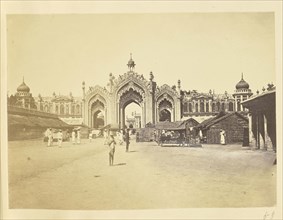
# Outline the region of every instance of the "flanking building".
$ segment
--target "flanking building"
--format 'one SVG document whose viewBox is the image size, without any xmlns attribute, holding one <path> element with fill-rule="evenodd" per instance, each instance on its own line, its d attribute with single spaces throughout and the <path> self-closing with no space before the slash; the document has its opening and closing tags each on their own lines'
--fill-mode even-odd
<svg viewBox="0 0 283 220">
<path fill-rule="evenodd" d="M 260 93 L 243 102 L 242 105 L 249 110 L 249 141 L 251 149 L 259 149 L 263 150 L 276 151 L 276 87 L 272 84 L 268 84 L 267 90 L 265 87 L 260 95 Z"/>
</svg>

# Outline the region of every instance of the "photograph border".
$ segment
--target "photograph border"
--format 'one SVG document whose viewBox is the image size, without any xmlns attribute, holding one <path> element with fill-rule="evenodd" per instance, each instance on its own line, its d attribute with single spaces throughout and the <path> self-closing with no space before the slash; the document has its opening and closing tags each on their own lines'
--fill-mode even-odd
<svg viewBox="0 0 283 220">
<path fill-rule="evenodd" d="M 240 1 L 160 1 L 107 1 L 103 2 L 93 1 L 24 1 L 1 1 L 1 214 L 3 219 L 105 219 L 236 219 L 282 219 L 282 1 L 250 1 L 246 2 Z M 6 16 L 9 14 L 78 14 L 101 13 L 194 13 L 196 12 L 207 12 L 211 13 L 218 12 L 274 12 L 275 16 L 275 40 L 276 44 L 275 48 L 276 78 L 276 101 L 277 151 L 277 203 L 276 207 L 251 208 L 225 208 L 179 209 L 136 210 L 101 210 L 97 211 L 71 210 L 38 210 L 8 209 L 8 155 L 7 126 L 7 59 Z"/>
</svg>

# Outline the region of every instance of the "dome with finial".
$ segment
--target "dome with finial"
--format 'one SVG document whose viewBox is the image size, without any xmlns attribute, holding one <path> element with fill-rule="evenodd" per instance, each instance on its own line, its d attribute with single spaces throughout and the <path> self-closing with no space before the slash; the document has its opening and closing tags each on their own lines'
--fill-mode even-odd
<svg viewBox="0 0 283 220">
<path fill-rule="evenodd" d="M 28 92 L 26 93 L 30 92 L 30 89 L 25 83 L 23 78 L 23 81 L 21 85 L 17 88 L 17 92 Z"/>
<path fill-rule="evenodd" d="M 242 77 L 240 81 L 236 84 L 236 89 L 249 89 L 249 85 L 243 78 L 243 74 L 242 72 Z"/>
<path fill-rule="evenodd" d="M 136 65 L 132 58 L 132 54 L 130 54 L 130 60 L 128 62 L 127 66 L 128 66 L 131 71 L 135 66 Z"/>
</svg>

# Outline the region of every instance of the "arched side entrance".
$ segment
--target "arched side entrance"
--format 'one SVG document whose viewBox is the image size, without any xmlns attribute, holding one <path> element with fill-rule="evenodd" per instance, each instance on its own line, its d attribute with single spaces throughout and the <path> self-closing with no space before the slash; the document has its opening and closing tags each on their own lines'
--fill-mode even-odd
<svg viewBox="0 0 283 220">
<path fill-rule="evenodd" d="M 157 121 L 174 121 L 174 102 L 172 97 L 165 93 L 162 97 L 161 96 L 159 100 L 157 103 Z"/>
<path fill-rule="evenodd" d="M 106 102 L 104 98 L 99 95 L 95 95 L 90 101 L 89 106 L 89 121 L 88 125 L 92 128 L 98 128 L 105 125 L 106 113 Z"/>
</svg>

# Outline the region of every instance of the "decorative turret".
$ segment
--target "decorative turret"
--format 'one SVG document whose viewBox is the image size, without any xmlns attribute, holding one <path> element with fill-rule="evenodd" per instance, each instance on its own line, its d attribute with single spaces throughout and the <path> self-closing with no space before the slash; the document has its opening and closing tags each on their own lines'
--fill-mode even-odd
<svg viewBox="0 0 283 220">
<path fill-rule="evenodd" d="M 243 77 L 243 72 L 241 78 L 241 79 L 236 85 L 236 90 L 233 96 L 235 100 L 236 111 L 244 111 L 243 107 L 242 107 L 241 103 L 247 99 L 253 94 L 252 92 L 249 88 L 249 84 L 245 81 Z"/>
<path fill-rule="evenodd" d="M 151 71 L 150 74 L 150 79 L 149 77 L 150 81 L 153 81 L 154 77 L 153 73 Z"/>
<path fill-rule="evenodd" d="M 83 102 L 85 99 L 85 81 L 82 82 L 83 98 Z"/>
<path fill-rule="evenodd" d="M 180 95 L 181 92 L 181 80 L 179 79 L 177 83 L 177 90 Z"/>
<path fill-rule="evenodd" d="M 135 63 L 132 58 L 132 54 L 130 54 L 130 60 L 129 60 L 127 65 L 129 69 L 129 71 L 133 71 L 135 67 L 136 64 Z"/>
</svg>

